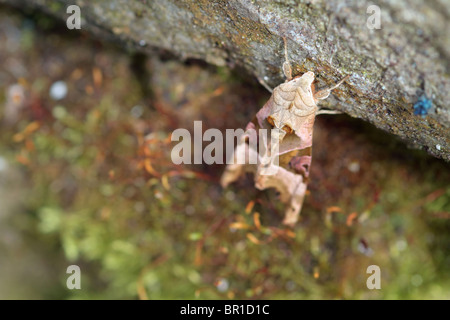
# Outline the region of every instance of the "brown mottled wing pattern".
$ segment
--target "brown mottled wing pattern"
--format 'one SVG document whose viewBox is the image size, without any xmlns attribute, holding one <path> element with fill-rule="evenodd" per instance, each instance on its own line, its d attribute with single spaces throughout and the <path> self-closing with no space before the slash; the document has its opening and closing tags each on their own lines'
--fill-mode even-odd
<svg viewBox="0 0 450 320">
<path fill-rule="evenodd" d="M 263 129 L 277 129 L 276 139 L 269 143 L 278 145 L 278 153 L 270 156 L 279 158 L 277 164 L 270 161 L 268 165 L 262 160 L 254 146 L 248 143 L 248 137 L 243 136 L 235 151 L 235 157 L 239 153 L 258 157 L 258 164 L 254 165 L 233 163 L 228 165 L 221 179 L 221 184 L 225 187 L 236 180 L 245 172 L 253 172 L 255 176 L 255 186 L 259 189 L 276 188 L 280 193 L 280 198 L 282 202 L 287 204 L 283 223 L 291 226 L 296 223 L 301 210 L 307 187 L 311 160 L 313 125 L 318 108 L 316 104 L 318 100 L 328 97 L 330 91 L 342 83 L 347 77 L 331 88 L 314 93 L 311 87 L 315 77 L 313 72 L 308 72 L 300 76 L 288 81 L 275 88 L 269 100 L 256 115 L 255 119 L 247 125 L 247 130 L 252 129 L 256 130 Z M 269 171 L 276 174 L 262 174 L 268 166 L 275 166 Z"/>
<path fill-rule="evenodd" d="M 301 76 L 276 87 L 270 99 L 256 115 L 255 119 L 247 125 L 247 129 L 271 129 L 275 128 L 283 129 L 278 141 L 274 141 L 270 143 L 279 143 L 279 154 L 273 156 L 279 156 L 279 160 L 276 174 L 268 175 L 259 174 L 259 165 L 241 164 L 229 164 L 222 177 L 221 182 L 224 187 L 236 180 L 244 172 L 253 172 L 255 176 L 255 186 L 259 189 L 276 188 L 280 193 L 280 200 L 284 203 L 288 204 L 283 223 L 287 225 L 295 224 L 301 209 L 306 191 L 311 159 L 312 134 L 315 115 L 317 109 L 311 89 L 311 85 L 314 79 L 314 75 L 311 71 Z M 251 148 L 243 137 L 235 151 L 235 155 L 240 152 L 251 153 L 258 153 L 258 151 Z"/>
</svg>

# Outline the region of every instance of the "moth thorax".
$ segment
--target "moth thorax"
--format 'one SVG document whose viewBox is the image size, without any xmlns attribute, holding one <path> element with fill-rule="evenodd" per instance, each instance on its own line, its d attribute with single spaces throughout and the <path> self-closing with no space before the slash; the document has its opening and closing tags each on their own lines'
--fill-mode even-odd
<svg viewBox="0 0 450 320">
<path fill-rule="evenodd" d="M 312 94 L 308 94 L 311 92 L 304 93 L 306 92 L 300 92 L 300 93 L 296 95 L 294 100 L 292 103 L 293 107 L 292 110 L 296 116 L 306 116 L 312 114 L 316 112 L 318 108 L 315 102 Z"/>
</svg>

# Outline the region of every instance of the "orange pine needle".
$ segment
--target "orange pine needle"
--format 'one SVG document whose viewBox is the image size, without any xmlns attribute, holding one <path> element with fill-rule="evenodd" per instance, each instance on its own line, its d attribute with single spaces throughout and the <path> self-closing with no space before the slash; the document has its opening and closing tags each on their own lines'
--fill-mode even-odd
<svg viewBox="0 0 450 320">
<path fill-rule="evenodd" d="M 229 228 L 236 229 L 249 229 L 250 227 L 250 226 L 242 222 L 234 222 L 229 225 Z"/>
<path fill-rule="evenodd" d="M 354 212 L 352 213 L 347 216 L 346 223 L 347 226 L 351 226 L 355 220 L 356 220 L 358 215 L 356 214 L 358 213 Z"/>
<path fill-rule="evenodd" d="M 257 229 L 259 230 L 261 229 L 260 214 L 256 212 L 255 212 L 253 216 L 254 223 Z"/>
<path fill-rule="evenodd" d="M 98 88 L 100 87 L 102 83 L 103 77 L 101 69 L 94 67 L 92 71 L 93 78 L 95 87 Z"/>
<path fill-rule="evenodd" d="M 248 203 L 245 209 L 245 213 L 247 214 L 251 213 L 252 210 L 255 204 L 255 201 L 251 200 L 253 201 L 248 202 Z"/>
<path fill-rule="evenodd" d="M 330 206 L 332 207 L 328 207 L 326 211 L 328 212 L 326 213 L 331 213 L 340 212 L 342 211 L 340 207 L 334 206 Z"/>
<path fill-rule="evenodd" d="M 146 158 L 144 162 L 144 166 L 147 172 L 155 176 L 159 176 L 159 173 L 157 172 L 156 171 L 152 166 L 150 159 Z"/>
<path fill-rule="evenodd" d="M 260 244 L 260 241 L 251 233 L 247 233 L 247 235 L 246 235 L 249 241 L 250 241 L 255 244 Z"/>
</svg>

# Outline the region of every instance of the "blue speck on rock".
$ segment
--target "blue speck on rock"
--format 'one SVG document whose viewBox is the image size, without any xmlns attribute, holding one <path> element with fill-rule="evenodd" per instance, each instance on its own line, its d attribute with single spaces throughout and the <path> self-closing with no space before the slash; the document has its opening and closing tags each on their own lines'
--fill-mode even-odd
<svg viewBox="0 0 450 320">
<path fill-rule="evenodd" d="M 421 95 L 418 100 L 414 105 L 414 115 L 419 115 L 423 117 L 425 117 L 428 113 L 429 111 L 432 107 L 432 101 L 424 95 Z"/>
</svg>

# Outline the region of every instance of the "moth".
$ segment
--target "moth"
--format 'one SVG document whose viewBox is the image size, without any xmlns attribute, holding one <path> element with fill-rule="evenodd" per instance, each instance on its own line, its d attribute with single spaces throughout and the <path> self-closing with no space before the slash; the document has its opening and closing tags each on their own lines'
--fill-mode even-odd
<svg viewBox="0 0 450 320">
<path fill-rule="evenodd" d="M 291 65 L 288 58 L 286 39 L 284 37 L 285 51 L 285 61 L 282 68 L 287 81 L 275 87 L 269 100 L 257 113 L 254 119 L 247 125 L 246 130 L 257 130 L 261 129 L 276 130 L 277 134 L 272 134 L 271 147 L 278 146 L 271 150 L 278 150 L 278 154 L 271 153 L 271 157 L 279 157 L 276 165 L 271 161 L 260 161 L 256 164 L 239 164 L 234 161 L 227 165 L 221 179 L 221 185 L 225 188 L 246 172 L 254 172 L 255 188 L 262 190 L 269 188 L 276 188 L 280 194 L 280 200 L 287 205 L 284 217 L 283 224 L 293 226 L 298 220 L 306 192 L 311 162 L 312 148 L 313 127 L 316 115 L 337 112 L 328 110 L 322 110 L 316 105 L 319 101 L 328 97 L 331 91 L 341 85 L 349 76 L 345 77 L 333 86 L 316 91 L 313 83 L 315 76 L 313 72 L 309 71 L 300 76 L 293 77 Z M 249 158 L 257 152 L 249 142 L 248 136 L 243 135 L 235 148 L 234 157 L 245 157 Z M 275 174 L 263 174 L 263 169 L 268 166 L 274 166 Z M 256 156 L 261 160 L 260 154 Z"/>
</svg>

